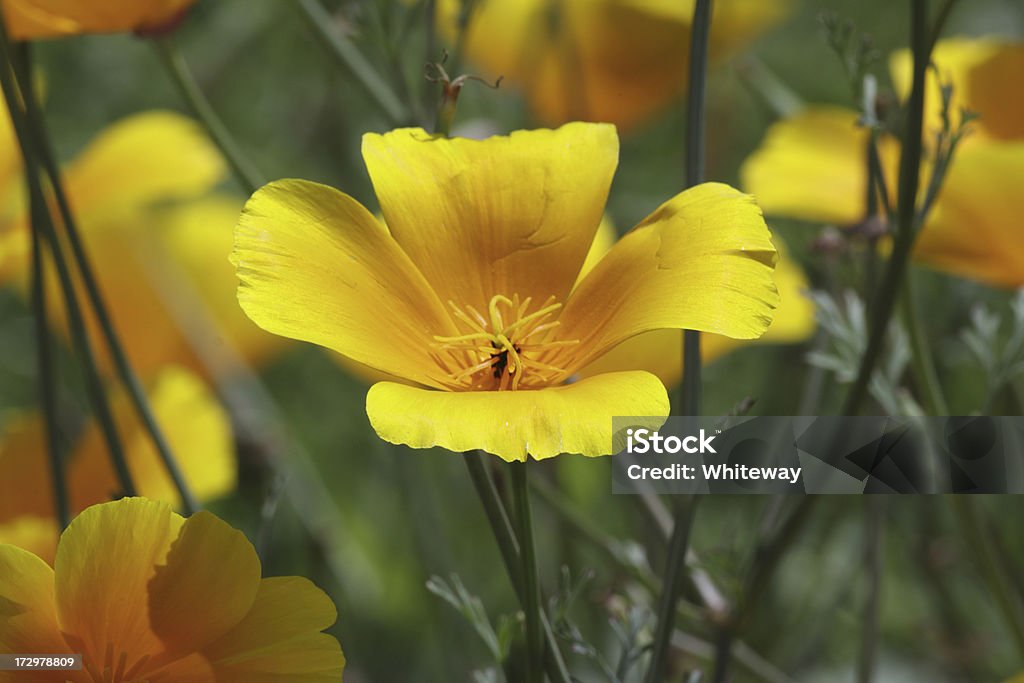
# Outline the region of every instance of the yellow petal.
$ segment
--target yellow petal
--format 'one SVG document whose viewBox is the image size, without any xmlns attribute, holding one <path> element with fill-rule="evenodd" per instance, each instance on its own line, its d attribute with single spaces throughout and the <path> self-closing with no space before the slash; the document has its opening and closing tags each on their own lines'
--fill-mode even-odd
<svg viewBox="0 0 1024 683">
<path fill-rule="evenodd" d="M 148 584 L 150 625 L 171 653 L 182 654 L 198 651 L 231 631 L 245 616 L 253 605 L 260 582 L 261 564 L 254 548 L 242 532 L 236 530 L 209 512 L 202 511 L 191 516 L 184 524 L 170 551 Z"/>
<path fill-rule="evenodd" d="M 779 298 L 772 276 L 776 253 L 760 211 L 751 198 L 726 185 L 709 182 L 686 191 L 671 199 L 621 239 L 575 289 L 561 317 L 560 337 L 581 340 L 571 350 L 573 370 L 580 368 L 621 342 L 637 334 L 662 328 L 693 329 L 746 339 L 759 337 L 768 327 Z"/>
<path fill-rule="evenodd" d="M 384 135 L 368 134 L 363 139 L 363 155 L 390 231 L 443 300 L 485 311 L 493 295 L 531 297 L 541 302 L 552 296 L 563 302 L 580 269 L 601 217 L 618 156 L 618 142 L 613 126 L 573 123 L 557 130 L 520 131 L 482 141 L 436 138 L 418 129 L 397 130 Z"/>
<path fill-rule="evenodd" d="M 658 376 L 667 387 L 675 386 L 682 377 L 682 348 L 683 332 L 676 330 L 658 330 L 639 335 L 623 342 L 580 371 L 581 378 L 609 372 L 628 370 L 645 370 Z M 788 257 L 780 238 L 774 235 L 773 240 L 779 251 L 780 257 L 775 269 L 775 280 L 780 296 L 780 302 L 770 326 L 763 336 L 754 343 L 790 344 L 806 340 L 813 334 L 815 327 L 814 303 L 804 294 L 809 287 L 806 277 L 799 265 Z M 706 364 L 749 343 L 714 334 L 703 334 L 701 341 L 702 360 Z"/>
<path fill-rule="evenodd" d="M 60 532 L 56 520 L 52 515 L 44 517 L 29 515 L 24 515 L 5 522 L 0 522 L 0 544 L 7 544 L 19 547 L 35 555 L 49 564 L 53 564 Z"/>
<path fill-rule="evenodd" d="M 226 413 L 208 387 L 195 376 L 181 369 L 167 368 L 156 377 L 147 393 L 152 410 L 193 493 L 201 500 L 209 500 L 233 490 L 235 483 L 235 457 L 229 421 Z M 124 445 L 130 471 L 139 495 L 180 505 L 179 495 L 126 394 L 116 394 L 112 401 L 115 420 Z M 68 467 L 68 478 L 74 512 L 111 498 L 119 488 L 105 441 L 97 424 L 91 421 L 73 450 Z"/>
<path fill-rule="evenodd" d="M 99 214 L 107 214 L 140 209 L 157 202 L 195 197 L 211 189 L 222 179 L 226 169 L 222 156 L 199 125 L 187 117 L 169 111 L 150 111 L 127 117 L 107 128 L 68 167 L 66 173 L 67 188 L 80 222 L 91 222 Z M 147 3 L 131 2 L 133 6 Z"/>
<path fill-rule="evenodd" d="M 1015 83 L 1024 69 L 1024 43 L 1014 43 L 992 38 L 952 38 L 938 42 L 931 56 L 935 68 L 928 71 L 926 94 L 926 134 L 930 136 L 942 128 L 940 84 L 951 84 L 953 89 L 951 113 L 955 126 L 959 121 L 959 112 L 963 107 L 981 116 L 971 127 L 978 133 L 1005 140 L 1024 139 L 1024 93 L 1021 88 L 1007 87 L 1008 83 Z M 909 93 L 912 77 L 912 59 L 909 50 L 900 50 L 890 57 L 890 69 L 897 92 L 904 99 Z"/>
<path fill-rule="evenodd" d="M 54 572 L 46 562 L 26 550 L 10 545 L 0 545 L 0 653 L 74 653 L 65 641 L 58 626 L 54 592 Z M 16 681 L 14 675 L 0 672 L 0 681 Z"/>
<path fill-rule="evenodd" d="M 158 565 L 163 563 L 185 520 L 173 512 L 168 504 L 139 498 L 129 498 L 90 507 L 73 520 L 61 537 L 55 561 L 55 579 L 58 617 L 61 629 L 68 634 L 69 642 L 95 661 L 104 661 L 108 642 L 121 651 L 138 656 L 162 651 L 162 644 L 150 628 L 147 589 Z"/>
<path fill-rule="evenodd" d="M 287 180 L 269 184 L 251 197 L 235 231 L 235 247 L 231 257 L 241 282 L 238 292 L 239 302 L 248 316 L 265 330 L 288 337 L 319 344 L 376 369 L 427 385 L 439 384 L 430 374 L 437 367 L 431 356 L 434 334 L 453 334 L 450 319 L 430 286 L 381 223 L 354 199 L 334 189 L 306 181 Z"/>
<path fill-rule="evenodd" d="M 236 274 L 226 256 L 232 250 L 233 230 L 242 209 L 242 202 L 227 196 L 213 196 L 205 199 L 189 202 L 160 213 L 160 243 L 171 267 L 179 274 L 188 278 L 189 291 L 185 294 L 199 296 L 217 327 L 214 333 L 217 341 L 230 346 L 234 354 L 256 367 L 267 362 L 286 346 L 285 339 L 261 329 L 247 317 L 238 305 Z"/>
<path fill-rule="evenodd" d="M 612 452 L 612 416 L 666 416 L 670 407 L 664 386 L 655 376 L 642 372 L 624 372 L 593 377 L 572 384 L 530 391 L 460 392 L 439 392 L 386 382 L 375 384 L 367 394 L 367 411 L 371 424 L 382 439 L 414 448 L 442 447 L 457 452 L 479 449 L 497 455 L 507 461 L 525 461 L 528 455 L 540 460 L 564 453 L 577 453 L 589 456 L 607 455 Z"/>
<path fill-rule="evenodd" d="M 222 680 L 243 680 L 249 683 L 328 683 L 340 680 L 345 663 L 345 658 L 336 639 L 320 631 L 335 623 L 336 609 L 328 596 L 308 580 L 300 577 L 267 578 L 262 581 L 251 609 L 244 619 L 226 635 L 203 651 Z"/>
<path fill-rule="evenodd" d="M 836 107 L 817 106 L 808 108 L 788 119 L 777 122 L 769 129 L 761 145 L 744 163 L 741 172 L 743 189 L 753 194 L 765 213 L 816 222 L 849 225 L 863 220 L 867 212 L 867 131 L 857 125 L 857 112 Z M 883 137 L 879 142 L 879 151 L 888 185 L 894 188 L 898 157 L 898 142 Z"/>
<path fill-rule="evenodd" d="M 1024 177 L 1024 142 L 1007 143 L 980 139 L 967 139 L 956 152 L 940 196 L 915 246 L 915 258 L 942 270 L 1001 287 L 1024 287 L 1024 245 L 1020 231 L 1020 218 L 1024 213 L 1024 198 L 1020 186 L 1020 178 Z"/>
<path fill-rule="evenodd" d="M 75 35 L 85 33 L 100 33 L 123 32 L 156 27 L 176 19 L 179 14 L 194 4 L 195 0 L 104 0 L 102 4 L 84 3 L 80 0 L 4 0 L 2 6 L 12 37 L 19 40 Z"/>
<path fill-rule="evenodd" d="M 606 214 L 602 219 L 586 257 L 576 283 L 577 285 L 600 261 L 613 246 L 618 239 L 618 234 L 610 218 Z"/>
</svg>

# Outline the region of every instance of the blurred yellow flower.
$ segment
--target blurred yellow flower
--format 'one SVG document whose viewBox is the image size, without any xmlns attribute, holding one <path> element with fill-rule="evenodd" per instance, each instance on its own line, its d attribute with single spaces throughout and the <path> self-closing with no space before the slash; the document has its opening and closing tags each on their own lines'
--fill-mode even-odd
<svg viewBox="0 0 1024 683">
<path fill-rule="evenodd" d="M 667 416 L 669 402 L 662 383 L 648 372 L 609 373 L 566 385 L 564 381 L 624 340 L 657 328 L 692 328 L 739 338 L 757 338 L 768 328 L 778 295 L 771 277 L 776 253 L 759 210 L 750 198 L 725 185 L 706 183 L 670 199 L 617 243 L 579 284 L 573 287 L 598 228 L 618 156 L 618 139 L 611 125 L 574 123 L 555 130 L 522 131 L 481 141 L 434 137 L 417 128 L 364 136 L 362 150 L 387 226 L 352 198 L 327 186 L 292 180 L 271 183 L 250 198 L 239 222 L 233 259 L 240 279 L 239 300 L 249 317 L 269 331 L 325 346 L 355 361 L 422 386 L 380 381 L 367 394 L 367 414 L 381 439 L 418 448 L 440 446 L 456 452 L 479 448 L 511 461 L 573 453 L 598 456 L 611 451 L 611 415 Z"/>
<path fill-rule="evenodd" d="M 489 0 L 475 4 L 464 38 L 465 54 L 492 76 L 502 75 L 523 90 L 540 120 L 551 126 L 574 120 L 609 122 L 625 129 L 646 120 L 683 93 L 687 83 L 690 26 L 694 5 L 693 0 Z M 780 20 L 788 10 L 789 2 L 778 0 L 720 0 L 714 5 L 710 50 L 712 59 L 729 55 Z M 452 40 L 457 39 L 461 0 L 442 0 L 438 3 L 440 24 Z"/>
<path fill-rule="evenodd" d="M 236 479 L 234 449 L 228 417 L 209 389 L 196 377 L 181 369 L 169 368 L 159 374 L 149 388 L 148 397 L 155 416 L 162 428 L 187 482 L 198 499 L 209 500 L 234 490 Z M 5 474 L 0 480 L 0 542 L 26 547 L 45 559 L 52 560 L 58 533 L 58 525 L 42 418 L 36 414 L 28 414 L 9 421 L 0 432 L 0 470 Z M 90 421 L 76 438 L 67 461 L 66 471 L 71 514 L 117 496 L 118 485 L 107 448 L 98 425 Z M 127 396 L 116 393 L 112 398 L 114 418 L 125 447 L 128 467 L 139 494 L 180 505 L 178 493 Z"/>
<path fill-rule="evenodd" d="M 254 549 L 244 535 L 210 513 L 200 512 L 187 519 L 175 514 L 167 504 L 140 498 L 128 498 L 91 507 L 80 514 L 62 535 L 53 567 L 27 551 L 11 545 L 0 545 L 0 650 L 5 653 L 80 653 L 83 657 L 82 671 L 34 672 L 29 680 L 44 682 L 161 681 L 275 683 L 337 683 L 346 662 L 336 638 L 321 632 L 335 622 L 337 612 L 329 597 L 308 580 L 298 577 L 261 578 L 262 566 Z M 24 672 L 0 672 L 0 682 L 26 680 Z"/>
<path fill-rule="evenodd" d="M 1024 213 L 1024 193 L 1020 193 L 1018 180 L 1024 173 L 1024 97 L 1008 86 L 1024 66 L 1024 45 L 979 39 L 956 39 L 938 43 L 933 60 L 940 78 L 954 84 L 953 110 L 963 107 L 981 115 L 957 149 L 942 189 L 917 242 L 914 258 L 936 268 L 993 285 L 1009 287 L 1024 287 L 1024 248 L 1018 232 L 1018 217 Z M 767 213 L 849 226 L 866 218 L 867 132 L 857 126 L 857 113 L 843 108 L 814 106 L 771 126 L 760 148 L 746 161 L 742 169 L 743 187 L 754 195 Z M 938 82 L 931 71 L 926 101 L 927 120 L 926 143 L 931 143 L 941 124 Z M 882 137 L 879 152 L 892 198 L 897 174 L 899 145 L 894 139 Z M 894 81 L 901 92 L 909 88 L 909 58 L 900 52 L 891 60 Z"/>
<path fill-rule="evenodd" d="M 66 36 L 90 33 L 110 33 L 136 31 L 154 31 L 174 24 L 197 0 L 94 0 L 87 2 L 80 0 L 0 0 L 8 28 L 14 39 L 21 40 Z"/>
<path fill-rule="evenodd" d="M 682 378 L 682 356 L 683 332 L 664 329 L 645 333 L 626 340 L 595 361 L 580 370 L 579 376 L 584 378 L 604 373 L 626 370 L 645 370 L 654 374 L 668 387 L 675 386 Z M 788 256 L 784 244 L 776 234 L 771 238 L 779 253 L 774 276 L 780 300 L 769 329 L 754 343 L 792 344 L 804 341 L 812 335 L 816 327 L 814 305 L 804 293 L 810 288 L 806 276 L 798 264 Z M 707 364 L 749 343 L 716 334 L 704 334 L 701 343 L 702 363 Z M 614 243 L 616 237 L 613 226 L 605 220 L 581 274 L 586 273 Z"/>
<path fill-rule="evenodd" d="M 221 156 L 195 122 L 178 114 L 157 111 L 133 115 L 113 125 L 101 134 L 66 168 L 66 184 L 85 246 L 116 327 L 135 369 L 144 375 L 172 363 L 210 374 L 193 350 L 189 324 L 205 330 L 210 321 L 204 318 L 187 320 L 193 301 L 201 301 L 209 310 L 218 328 L 207 333 L 219 345 L 229 346 L 249 363 L 260 363 L 281 347 L 281 340 L 260 330 L 239 312 L 235 299 L 235 277 L 227 258 L 231 248 L 232 229 L 242 202 L 224 197 L 197 198 L 207 194 L 224 176 L 225 166 Z M 5 224 L 0 206 L 0 281 L 18 281 L 27 295 L 29 233 L 24 213 L 18 214 L 19 202 L 5 213 L 15 216 Z M 55 305 L 49 309 L 51 326 L 64 332 L 67 323 L 61 306 Z M 98 326 L 90 315 L 87 321 L 96 347 L 101 348 Z M 0 186 L 0 196 L 19 197 L 19 192 Z M 59 292 L 59 284 L 51 268 L 50 291 Z"/>
</svg>

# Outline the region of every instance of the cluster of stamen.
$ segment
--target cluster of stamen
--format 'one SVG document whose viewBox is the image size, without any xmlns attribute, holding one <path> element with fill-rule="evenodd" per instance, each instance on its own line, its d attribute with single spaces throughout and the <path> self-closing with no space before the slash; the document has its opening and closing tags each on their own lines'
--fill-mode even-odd
<svg viewBox="0 0 1024 683">
<path fill-rule="evenodd" d="M 85 662 L 86 671 L 95 683 L 148 683 L 149 679 L 145 672 L 151 669 L 151 659 L 149 655 L 144 655 L 129 666 L 129 654 L 122 651 L 116 657 L 114 644 L 108 642 L 102 668 L 95 667 L 95 663 Z"/>
<path fill-rule="evenodd" d="M 577 344 L 578 340 L 556 340 L 552 338 L 559 321 L 553 318 L 562 306 L 552 295 L 537 311 L 529 312 L 533 297 L 521 300 L 517 293 L 511 298 L 501 295 L 492 296 L 485 316 L 472 306 L 459 307 L 453 301 L 448 302 L 456 320 L 469 328 L 468 334 L 453 336 L 435 336 L 435 358 L 444 371 L 447 383 L 457 390 L 512 390 L 551 385 L 566 373 L 552 362 L 556 349 Z"/>
</svg>

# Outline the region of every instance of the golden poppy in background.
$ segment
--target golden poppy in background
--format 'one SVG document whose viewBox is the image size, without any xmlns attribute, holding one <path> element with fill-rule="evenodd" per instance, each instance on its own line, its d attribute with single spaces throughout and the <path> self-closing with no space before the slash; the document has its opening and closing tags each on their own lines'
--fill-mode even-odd
<svg viewBox="0 0 1024 683">
<path fill-rule="evenodd" d="M 810 288 L 807 278 L 798 264 L 788 256 L 784 244 L 776 234 L 771 238 L 779 253 L 774 275 L 780 301 L 768 330 L 757 340 L 748 342 L 714 334 L 702 334 L 701 351 L 703 365 L 707 364 L 733 351 L 753 343 L 760 344 L 795 344 L 806 340 L 814 333 L 816 326 L 814 304 L 804 293 Z M 654 374 L 668 387 L 674 386 L 682 379 L 682 355 L 683 333 L 678 330 L 656 330 L 627 339 L 591 364 L 581 369 L 579 376 L 583 378 L 603 373 L 627 370 L 645 370 Z M 580 275 L 581 279 L 614 244 L 617 235 L 610 222 L 604 221 Z"/>
<path fill-rule="evenodd" d="M 29 680 L 51 683 L 106 681 L 162 681 L 276 683 L 334 683 L 340 680 L 346 661 L 336 638 L 321 632 L 336 621 L 337 612 L 329 596 L 303 577 L 261 578 L 261 560 L 245 536 L 209 512 L 200 512 L 186 519 L 174 513 L 168 504 L 141 498 L 129 498 L 90 507 L 73 520 L 61 537 L 53 567 L 24 549 L 0 544 L 0 646 L 2 653 L 82 654 L 82 671 L 33 671 Z M 25 680 L 25 672 L 0 672 L 0 682 Z"/>
<path fill-rule="evenodd" d="M 224 178 L 225 162 L 199 126 L 189 119 L 171 112 L 152 111 L 131 116 L 105 129 L 65 170 L 65 184 L 83 240 L 109 311 L 134 368 L 144 375 L 172 363 L 209 375 L 217 372 L 194 352 L 198 333 L 215 352 L 229 348 L 232 354 L 256 365 L 282 347 L 282 340 L 257 328 L 236 308 L 234 271 L 227 260 L 240 201 L 208 194 Z M 0 210 L 0 282 L 18 282 L 27 295 L 30 235 L 18 188 L 0 188 L 0 195 L 12 198 L 5 225 Z M 55 329 L 65 332 L 67 322 L 58 296 L 50 296 L 49 320 Z M 100 340 L 97 322 L 90 315 L 87 319 L 93 340 Z M 54 268 L 50 270 L 50 292 L 60 292 Z"/>
<path fill-rule="evenodd" d="M 746 339 L 759 337 L 769 325 L 778 296 L 772 277 L 776 253 L 761 214 L 752 199 L 725 185 L 708 182 L 667 201 L 610 249 L 578 285 L 574 285 L 596 234 L 619 155 L 614 126 L 573 122 L 557 130 L 520 131 L 480 141 L 432 136 L 416 128 L 363 137 L 363 153 L 387 226 L 352 198 L 332 188 L 304 181 L 280 181 L 264 187 L 248 201 L 237 228 L 233 259 L 240 279 L 239 300 L 248 316 L 269 331 L 324 346 L 361 363 L 420 386 L 379 381 L 367 394 L 367 414 L 382 439 L 419 448 L 439 446 L 458 452 L 480 448 L 512 462 L 572 453 L 602 455 L 611 452 L 611 415 L 666 416 L 669 408 L 665 387 L 653 374 L 639 371 L 602 374 L 567 385 L 564 381 L 627 338 L 660 328 L 690 328 Z"/>
<path fill-rule="evenodd" d="M 236 479 L 234 449 L 228 416 L 203 382 L 183 369 L 167 368 L 149 385 L 148 400 L 189 485 L 198 500 L 210 500 L 233 491 Z M 9 421 L 0 432 L 0 470 L 5 474 L 0 481 L 0 542 L 24 547 L 46 560 L 52 561 L 59 532 L 42 416 L 32 413 Z M 119 486 L 99 424 L 89 421 L 76 439 L 67 458 L 66 473 L 71 514 L 118 495 Z M 180 497 L 127 396 L 117 393 L 112 398 L 113 417 L 124 446 L 127 464 L 139 494 L 179 506 Z"/>
<path fill-rule="evenodd" d="M 1018 185 L 1024 169 L 1024 95 L 1005 88 L 1006 76 L 1024 71 L 1024 45 L 983 39 L 955 39 L 938 43 L 933 58 L 937 70 L 930 70 L 926 96 L 925 144 L 930 146 L 941 127 L 939 81 L 953 83 L 953 124 L 958 124 L 960 107 L 980 114 L 957 150 L 940 193 L 918 239 L 914 255 L 919 261 L 953 274 L 1002 287 L 1024 287 L 1024 244 L 1019 227 L 1019 216 L 1024 214 L 1024 196 Z M 854 224 L 866 218 L 867 131 L 857 125 L 858 113 L 838 107 L 812 106 L 772 126 L 761 145 L 743 165 L 743 187 L 755 195 L 766 212 L 816 222 Z M 879 149 L 891 197 L 895 197 L 899 142 L 883 135 Z M 894 81 L 902 95 L 909 89 L 909 56 L 898 52 L 891 61 Z M 928 158 L 922 169 L 922 187 L 926 186 L 931 165 Z"/>
<path fill-rule="evenodd" d="M 0 0 L 8 30 L 15 40 L 27 40 L 95 33 L 112 33 L 138 31 L 157 31 L 180 20 L 196 0 L 92 0 L 87 2 L 82 0 Z"/>
<path fill-rule="evenodd" d="M 575 120 L 612 122 L 624 131 L 657 113 L 684 92 L 687 83 L 690 30 L 694 6 L 693 0 L 485 0 L 474 4 L 463 40 L 466 57 L 493 77 L 501 75 L 524 92 L 536 116 L 548 126 Z M 720 0 L 715 3 L 709 51 L 713 60 L 735 52 L 786 15 L 790 3 L 780 0 Z M 460 0 L 442 0 L 438 3 L 439 23 L 454 44 L 459 35 Z"/>
</svg>

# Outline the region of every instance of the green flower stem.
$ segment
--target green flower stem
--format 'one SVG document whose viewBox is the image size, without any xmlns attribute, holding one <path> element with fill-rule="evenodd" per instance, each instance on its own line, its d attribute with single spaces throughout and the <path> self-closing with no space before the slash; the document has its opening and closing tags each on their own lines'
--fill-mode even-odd
<svg viewBox="0 0 1024 683">
<path fill-rule="evenodd" d="M 859 683 L 873 683 L 877 660 L 882 581 L 883 577 L 883 561 L 882 554 L 884 530 L 882 509 L 883 499 L 869 495 L 866 501 L 865 545 L 865 572 L 868 583 L 868 590 L 862 620 L 862 634 L 860 656 L 858 662 L 857 679 Z"/>
<path fill-rule="evenodd" d="M 80 356 L 88 395 L 95 415 L 110 451 L 112 461 L 123 495 L 135 495 L 135 488 L 125 460 L 123 446 L 116 428 L 91 346 L 75 291 L 71 271 L 64 257 L 45 195 L 30 128 L 30 116 L 22 108 L 18 95 L 22 94 L 22 102 L 30 98 L 30 88 L 23 90 L 17 81 L 14 56 L 3 20 L 0 16 L 0 82 L 25 164 L 25 175 L 28 188 L 33 230 L 38 230 L 50 249 L 57 271 L 65 303 L 73 343 Z"/>
<path fill-rule="evenodd" d="M 522 561 L 520 555 L 520 545 L 516 538 L 504 505 L 492 479 L 488 474 L 482 459 L 488 456 L 480 452 L 468 452 L 463 454 L 469 475 L 483 506 L 511 582 L 522 604 L 526 601 L 522 572 Z M 549 679 L 555 683 L 571 683 L 572 679 L 569 673 L 546 615 L 541 611 L 540 621 L 546 646 L 544 650 L 544 667 Z"/>
<path fill-rule="evenodd" d="M 542 609 L 531 508 L 529 498 L 527 462 L 511 464 L 511 484 L 519 531 L 524 597 L 524 605 L 528 662 L 527 675 L 527 683 L 542 683 L 542 667 L 544 643 L 540 620 Z"/>
<path fill-rule="evenodd" d="M 650 663 L 646 678 L 647 683 L 658 683 L 665 678 L 675 619 L 693 519 L 696 509 L 696 498 L 680 496 L 675 502 L 673 529 L 662 584 L 662 592 L 657 611 L 658 617 Z M 712 9 L 712 0 L 696 0 L 691 31 L 686 129 L 685 166 L 687 188 L 695 186 L 704 181 L 705 133 L 705 101 L 708 54 Z M 683 376 L 679 406 L 681 415 L 695 416 L 700 414 L 702 397 L 701 358 L 701 337 L 698 331 L 685 329 L 683 347 Z"/>
<path fill-rule="evenodd" d="M 959 519 L 963 533 L 972 553 L 982 566 L 983 577 L 1008 626 L 1020 656 L 1024 659 L 1024 606 L 1013 588 L 1013 582 L 1018 574 L 1006 567 L 993 543 L 991 527 L 983 522 L 977 499 L 969 495 L 958 495 L 952 497 L 954 509 Z"/>
<path fill-rule="evenodd" d="M 53 344 L 46 316 L 46 292 L 42 237 L 38 228 L 40 219 L 34 213 L 31 217 L 32 235 L 32 301 L 37 353 L 37 369 L 39 376 L 41 405 L 45 428 L 47 452 L 49 459 L 57 520 L 62 530 L 70 524 L 70 508 L 65 477 L 64 459 L 61 452 L 56 412 L 56 379 L 53 366 Z M 37 203 L 32 202 L 32 211 L 39 209 Z"/>
<path fill-rule="evenodd" d="M 675 500 L 674 525 L 669 545 L 669 552 L 662 584 L 662 593 L 657 612 L 657 624 L 650 665 L 645 679 L 647 683 L 658 683 L 665 680 L 672 635 L 675 629 L 675 618 L 681 590 L 682 579 L 686 568 L 686 555 L 698 500 L 696 496 L 688 495 L 678 495 Z"/>
<path fill-rule="evenodd" d="M 330 53 L 337 63 L 356 80 L 365 91 L 378 105 L 393 125 L 402 125 L 408 123 L 410 116 L 406 108 L 369 61 L 361 53 L 351 41 L 336 30 L 332 30 L 333 19 L 319 0 L 295 0 L 296 6 L 317 38 Z"/>
<path fill-rule="evenodd" d="M 926 71 L 930 60 L 930 47 L 927 16 L 927 0 L 913 0 L 911 7 L 911 45 L 913 56 L 913 80 L 908 109 L 908 118 L 901 152 L 898 190 L 896 231 L 892 253 L 877 295 L 871 321 L 868 344 L 860 365 L 857 376 L 844 405 L 843 414 L 854 415 L 858 413 L 867 395 L 871 376 L 880 357 L 889 323 L 903 282 L 916 236 L 916 197 L 920 172 Z"/>
<path fill-rule="evenodd" d="M 21 77 L 23 99 L 27 109 L 29 128 L 33 136 L 58 207 L 67 240 L 85 288 L 87 298 L 99 324 L 104 341 L 113 361 L 117 375 L 127 390 L 132 403 L 180 497 L 182 510 L 187 514 L 192 514 L 200 508 L 151 409 L 143 387 L 129 361 L 105 302 L 89 258 L 80 237 L 80 232 L 63 185 L 61 174 L 46 127 L 41 107 L 32 86 L 30 71 L 26 62 L 24 72 Z"/>
<path fill-rule="evenodd" d="M 262 175 L 245 155 L 202 91 L 191 72 L 184 58 L 171 37 L 153 38 L 153 43 L 169 76 L 174 83 L 183 99 L 194 115 L 205 128 L 210 138 L 221 151 L 240 185 L 250 195 L 264 184 Z"/>
<path fill-rule="evenodd" d="M 900 299 L 900 314 L 908 335 L 908 340 L 911 350 L 912 372 L 923 399 L 926 411 L 932 415 L 949 415 L 949 409 L 938 377 L 919 313 L 915 305 L 912 274 L 908 274 L 904 281 Z"/>
</svg>

